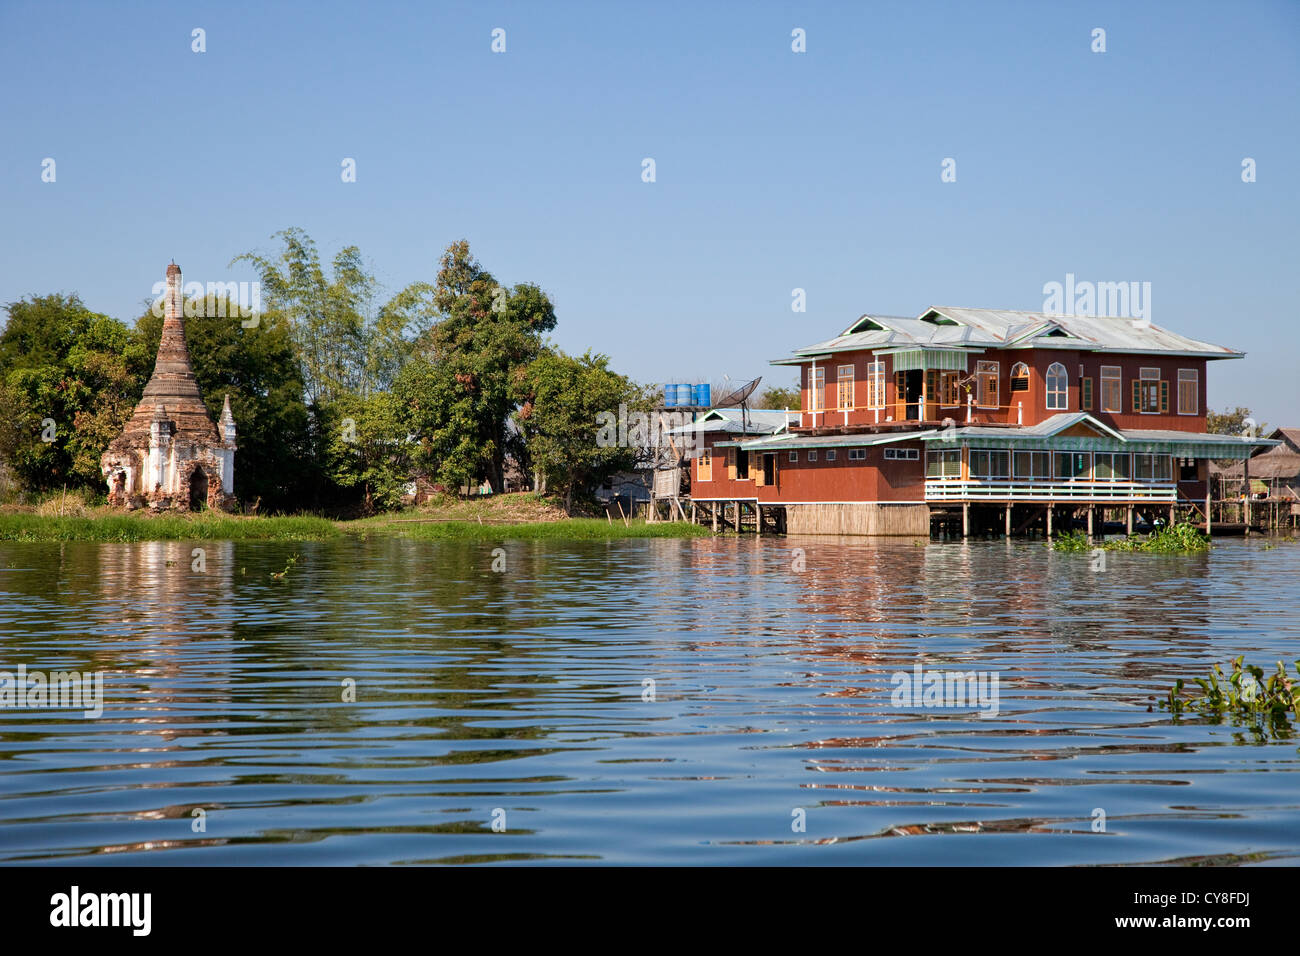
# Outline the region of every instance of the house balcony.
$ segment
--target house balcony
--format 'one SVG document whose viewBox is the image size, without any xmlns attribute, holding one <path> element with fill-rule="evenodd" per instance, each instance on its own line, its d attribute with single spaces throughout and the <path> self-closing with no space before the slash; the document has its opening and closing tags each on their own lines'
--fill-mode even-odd
<svg viewBox="0 0 1300 956">
<path fill-rule="evenodd" d="M 802 410 L 797 429 L 837 428 L 867 425 L 904 424 L 923 427 L 941 427 L 944 422 L 952 421 L 959 425 L 1003 425 L 1014 426 L 1027 424 L 1027 410 L 1020 400 L 1009 405 L 981 406 L 968 399 L 964 404 L 948 405 L 932 401 L 896 402 L 877 408 L 861 406 Z"/>
<path fill-rule="evenodd" d="M 925 482 L 925 498 L 926 502 L 963 501 L 1009 502 L 1150 502 L 1172 504 L 1176 501 L 1177 490 L 1174 482 L 1137 482 L 1078 480 L 981 479 L 963 480 L 956 478 L 927 478 Z"/>
</svg>

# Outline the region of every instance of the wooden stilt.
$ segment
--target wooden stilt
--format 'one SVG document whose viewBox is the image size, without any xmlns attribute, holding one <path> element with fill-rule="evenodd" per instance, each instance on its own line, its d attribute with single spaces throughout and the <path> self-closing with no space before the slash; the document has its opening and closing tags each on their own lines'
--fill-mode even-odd
<svg viewBox="0 0 1300 956">
<path fill-rule="evenodd" d="M 1053 508 L 1051 504 L 1047 505 L 1046 522 L 1046 535 L 1048 539 L 1052 538 Z"/>
<path fill-rule="evenodd" d="M 715 536 L 718 532 L 718 502 L 715 501 L 710 504 L 710 510 L 712 521 L 712 531 Z"/>
<path fill-rule="evenodd" d="M 1212 519 L 1211 515 L 1212 505 L 1211 496 L 1208 490 L 1207 491 L 1205 506 L 1206 528 L 1207 536 L 1211 534 L 1212 526 Z"/>
<path fill-rule="evenodd" d="M 1010 539 L 1012 532 L 1012 506 L 1009 502 L 1005 508 L 1005 536 Z"/>
<path fill-rule="evenodd" d="M 761 504 L 756 502 L 754 506 L 756 522 L 756 536 L 761 536 L 762 532 L 763 518 Z"/>
<path fill-rule="evenodd" d="M 1087 510 L 1087 534 L 1090 540 L 1094 535 L 1094 518 L 1095 506 L 1090 504 Z"/>
<path fill-rule="evenodd" d="M 1131 503 L 1126 508 L 1126 529 L 1127 535 L 1131 537 L 1133 535 L 1134 523 L 1134 509 Z"/>
<path fill-rule="evenodd" d="M 969 502 L 964 501 L 962 505 L 962 533 L 963 539 L 969 535 Z"/>
</svg>

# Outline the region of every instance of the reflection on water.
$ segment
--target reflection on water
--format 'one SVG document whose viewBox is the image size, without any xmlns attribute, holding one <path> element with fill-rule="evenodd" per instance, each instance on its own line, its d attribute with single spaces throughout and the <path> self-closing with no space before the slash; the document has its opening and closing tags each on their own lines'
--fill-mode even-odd
<svg viewBox="0 0 1300 956">
<path fill-rule="evenodd" d="M 841 539 L 442 543 L 376 539 L 323 543 L 0 544 L 0 668 L 103 670 L 106 713 L 94 721 L 73 710 L 0 710 L 0 860 L 95 863 L 397 863 L 535 861 L 639 863 L 950 863 L 1293 862 L 1300 854 L 1297 740 L 1263 740 L 1247 728 L 1172 720 L 1147 706 L 1172 683 L 1241 653 L 1260 665 L 1300 654 L 1300 546 L 1224 540 L 1200 556 L 1108 555 L 1108 571 L 1092 573 L 1088 556 L 1053 554 L 1040 543 L 888 541 Z M 997 671 L 1002 691 L 998 715 L 890 706 L 891 675 L 920 663 L 928 670 Z M 506 548 L 507 572 L 492 572 L 493 547 Z M 282 582 L 271 579 L 293 552 L 302 556 Z M 793 548 L 804 548 L 805 573 L 792 572 Z"/>
</svg>

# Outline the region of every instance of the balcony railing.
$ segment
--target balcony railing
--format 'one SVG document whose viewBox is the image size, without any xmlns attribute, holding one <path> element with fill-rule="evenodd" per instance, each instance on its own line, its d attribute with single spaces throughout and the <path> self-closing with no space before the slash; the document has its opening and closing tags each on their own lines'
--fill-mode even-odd
<svg viewBox="0 0 1300 956">
<path fill-rule="evenodd" d="M 858 405 L 838 407 L 821 407 L 814 409 L 801 409 L 801 427 L 845 426 L 850 424 L 898 422 L 909 422 L 919 425 L 933 425 L 951 419 L 959 424 L 991 424 L 1020 425 L 1024 423 L 1023 399 L 1008 405 L 977 405 L 972 396 L 966 395 L 959 405 L 933 401 L 892 402 L 878 407 Z"/>
<path fill-rule="evenodd" d="M 966 481 L 950 478 L 926 478 L 924 498 L 928 501 L 970 500 L 1015 501 L 1077 500 L 1084 501 L 1113 500 L 1120 501 L 1131 500 L 1173 502 L 1176 498 L 1176 485 L 1172 483 L 1149 483 L 1094 481 L 970 480 Z"/>
</svg>

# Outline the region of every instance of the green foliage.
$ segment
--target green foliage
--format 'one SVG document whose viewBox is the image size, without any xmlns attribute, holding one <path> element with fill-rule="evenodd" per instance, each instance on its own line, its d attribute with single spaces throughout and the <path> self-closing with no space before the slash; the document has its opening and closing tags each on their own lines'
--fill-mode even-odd
<svg viewBox="0 0 1300 956">
<path fill-rule="evenodd" d="M 55 295 L 28 298 L 8 305 L 9 319 L 0 338 L 0 453 L 27 491 L 44 491 L 65 486 L 101 489 L 100 456 L 129 418 L 143 388 L 151 357 L 122 322 L 88 310 L 76 296 Z M 43 440 L 53 430 L 53 441 Z"/>
<path fill-rule="evenodd" d="M 1052 541 L 1052 547 L 1055 551 L 1070 553 L 1088 553 L 1098 546 L 1086 533 L 1077 530 L 1055 536 Z"/>
<path fill-rule="evenodd" d="M 283 580 L 289 572 L 295 565 L 299 556 L 296 553 L 288 558 L 285 566 L 283 570 L 279 572 L 271 572 L 270 577 L 272 580 L 279 581 Z"/>
<path fill-rule="evenodd" d="M 326 275 L 313 240 L 298 228 L 288 228 L 273 236 L 282 240 L 285 247 L 275 259 L 251 251 L 236 257 L 230 265 L 246 261 L 258 271 L 269 317 L 283 320 L 290 327 L 302 366 L 308 405 L 324 404 L 349 391 L 362 391 L 367 383 L 366 312 L 373 302 L 376 282 L 363 269 L 359 248 L 352 246 L 340 250 L 333 262 L 333 276 Z"/>
<path fill-rule="evenodd" d="M 800 410 L 802 399 L 801 393 L 798 387 L 785 387 L 771 386 L 763 390 L 759 398 L 757 407 L 762 409 L 785 410 Z"/>
<path fill-rule="evenodd" d="M 442 258 L 432 301 L 442 318 L 421 341 L 418 353 L 399 376 L 394 388 L 411 411 L 410 424 L 420 440 L 416 463 L 442 483 L 456 488 L 466 481 L 486 477 L 495 491 L 503 491 L 505 458 L 509 442 L 508 423 L 515 406 L 517 392 L 531 362 L 542 353 L 542 336 L 554 328 L 557 320 L 550 300 L 536 285 L 522 284 L 505 289 L 473 256 L 465 240 L 450 244 Z"/>
<path fill-rule="evenodd" d="M 396 396 L 388 392 L 376 392 L 365 398 L 347 394 L 320 412 L 326 448 L 326 472 L 330 480 L 345 488 L 359 488 L 363 494 L 363 508 L 366 513 L 399 507 L 403 485 L 410 475 L 412 450 L 416 447 L 408 441 L 405 410 Z"/>
<path fill-rule="evenodd" d="M 1136 536 L 1115 540 L 1092 540 L 1082 531 L 1072 531 L 1054 538 L 1052 544 L 1054 550 L 1067 553 L 1089 553 L 1095 549 L 1114 551 L 1162 553 L 1195 553 L 1209 550 L 1211 543 L 1210 537 L 1192 525 L 1184 522 L 1180 522 L 1171 526 L 1161 527 L 1145 537 Z"/>
<path fill-rule="evenodd" d="M 608 357 L 588 352 L 576 359 L 557 351 L 544 353 L 529 366 L 516 393 L 522 406 L 515 417 L 525 439 L 533 464 L 546 476 L 548 489 L 564 496 L 566 511 L 572 512 L 574 501 L 592 498 L 597 487 L 609 476 L 636 466 L 636 449 L 597 439 L 601 413 L 618 418 L 620 403 L 634 410 L 645 403 L 639 389 L 625 377 L 608 370 Z"/>
<path fill-rule="evenodd" d="M 1220 665 L 1215 663 L 1208 678 L 1197 678 L 1193 681 L 1201 690 L 1201 694 L 1186 693 L 1184 681 L 1179 678 L 1159 705 L 1176 716 L 1189 712 L 1220 719 L 1225 716 L 1252 722 L 1276 736 L 1289 735 L 1292 720 L 1300 720 L 1300 692 L 1290 679 L 1283 661 L 1277 661 L 1276 672 L 1265 681 L 1263 668 L 1252 665 L 1243 665 L 1243 655 L 1232 660 L 1232 671 L 1226 678 Z M 1300 674 L 1300 662 L 1293 665 Z"/>
<path fill-rule="evenodd" d="M 312 540 L 338 537 L 341 533 L 333 523 L 322 518 L 307 516 L 275 517 L 238 517 L 207 511 L 191 515 L 185 514 L 150 515 L 144 514 L 116 514 L 97 517 L 48 517 L 32 514 L 0 514 L 0 540 L 37 541 L 81 541 L 130 542 L 160 540 Z"/>
<path fill-rule="evenodd" d="M 1251 410 L 1246 407 L 1239 406 L 1231 410 L 1225 409 L 1222 413 L 1211 410 L 1207 411 L 1206 418 L 1206 431 L 1213 434 L 1242 435 L 1246 433 L 1248 426 L 1248 419 L 1253 420 Z M 1255 423 L 1255 434 L 1262 435 L 1267 434 L 1268 426 L 1263 423 Z"/>
<path fill-rule="evenodd" d="M 185 335 L 194 374 L 212 420 L 219 420 L 225 394 L 229 394 L 237 432 L 235 494 L 246 506 L 260 501 L 259 508 L 276 510 L 302 506 L 304 493 L 313 491 L 320 479 L 315 467 L 308 410 L 304 400 L 304 382 L 287 321 L 277 315 L 262 315 L 241 320 L 236 301 L 201 300 L 189 300 L 186 305 Z M 156 355 L 163 319 L 148 311 L 137 320 L 136 329 L 142 347 L 149 356 Z"/>
</svg>

